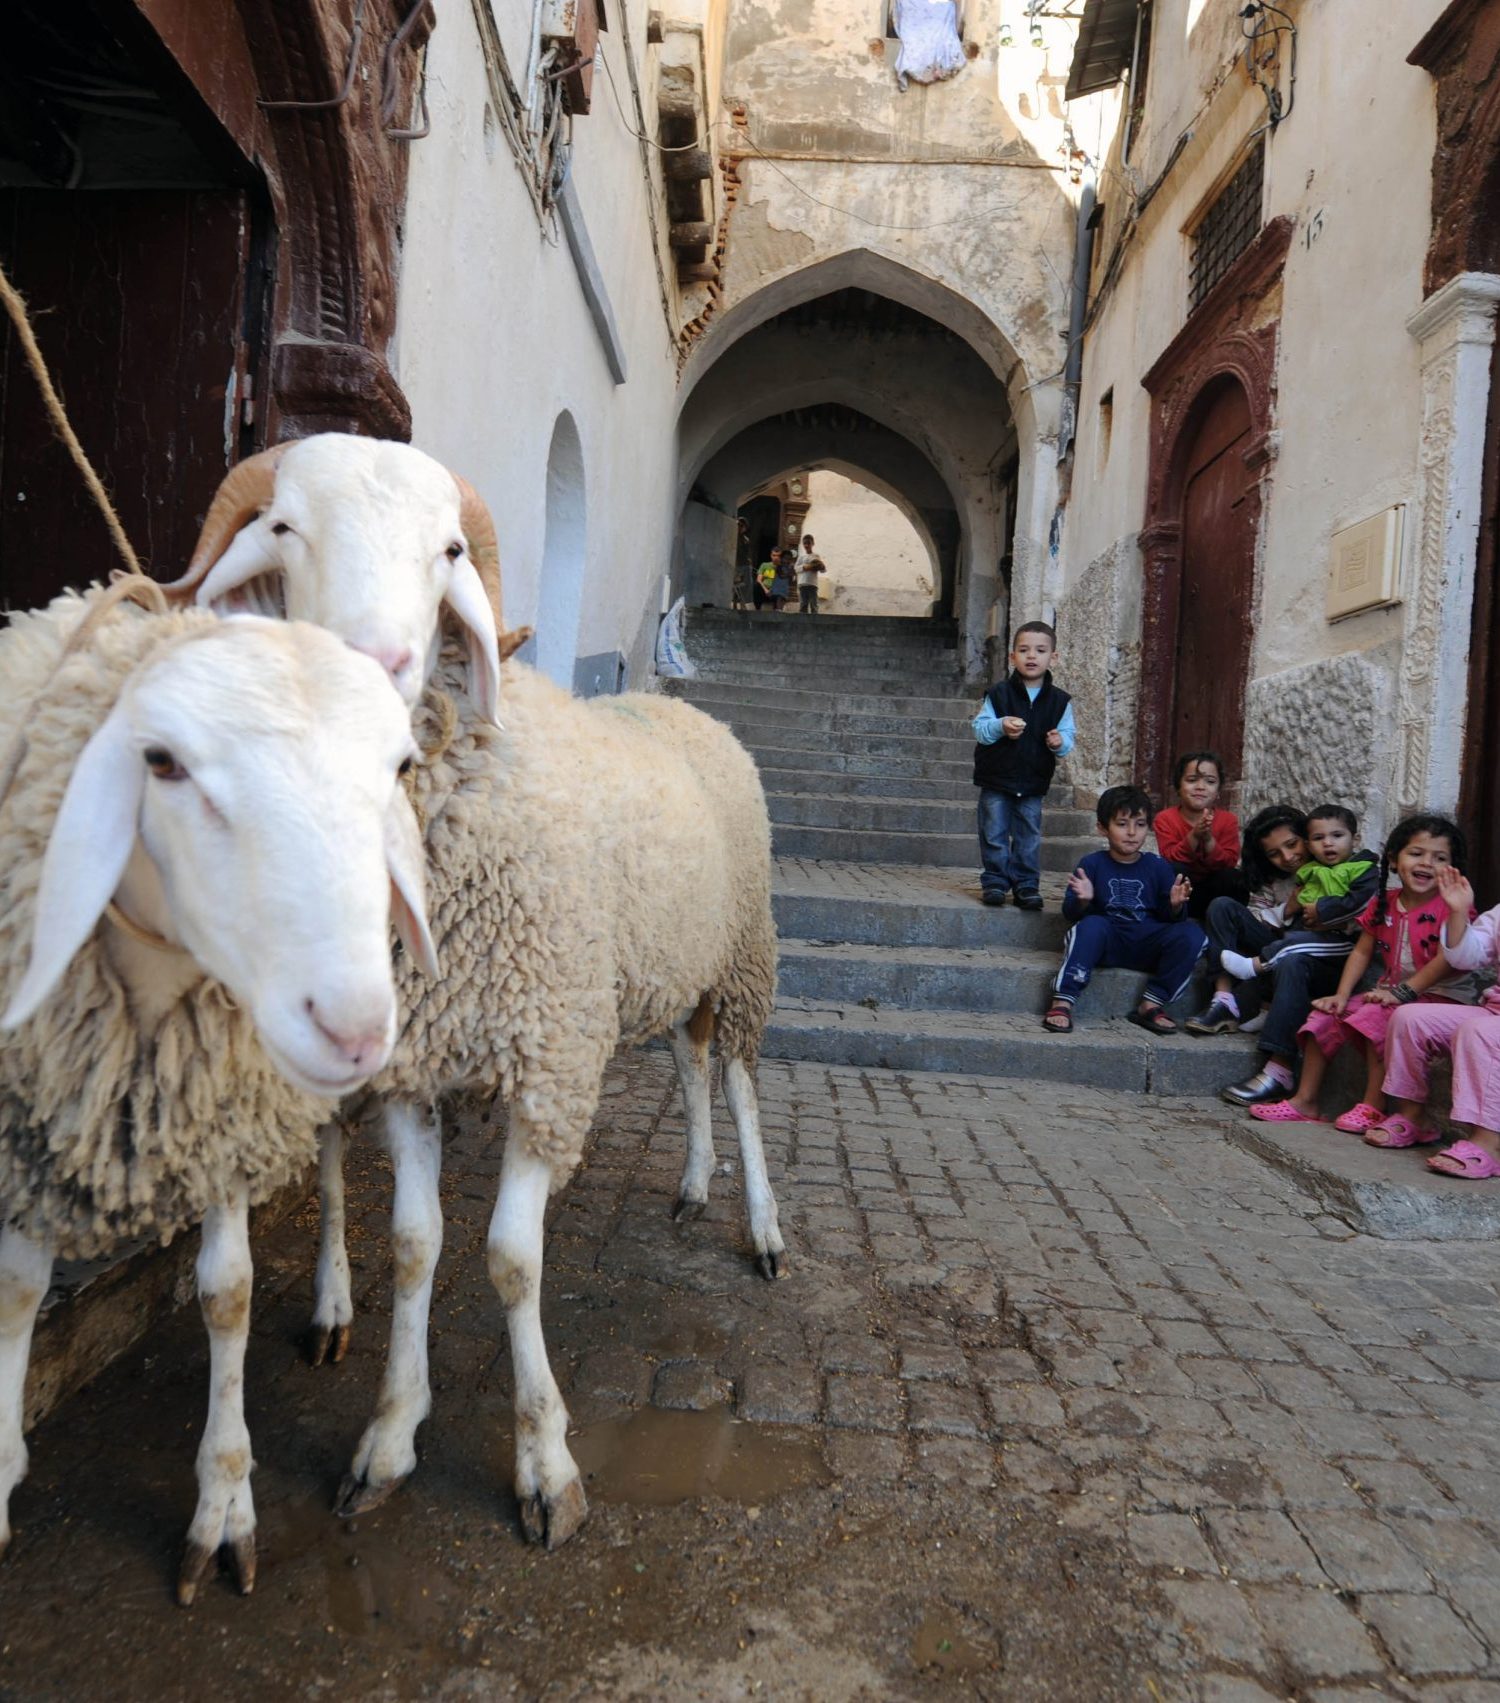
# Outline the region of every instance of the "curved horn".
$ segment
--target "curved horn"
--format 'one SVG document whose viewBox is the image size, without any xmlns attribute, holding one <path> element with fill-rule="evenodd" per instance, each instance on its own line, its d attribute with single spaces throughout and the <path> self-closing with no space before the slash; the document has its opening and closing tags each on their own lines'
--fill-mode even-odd
<svg viewBox="0 0 1500 1703">
<path fill-rule="evenodd" d="M 189 601 L 211 568 L 222 557 L 238 532 L 268 504 L 274 491 L 277 465 L 291 444 L 285 443 L 245 458 L 228 471 L 211 502 L 186 573 L 176 581 L 165 583 L 164 589 L 181 601 Z"/>
<path fill-rule="evenodd" d="M 460 525 L 466 539 L 471 557 L 487 593 L 494 613 L 497 632 L 503 631 L 499 553 L 494 523 L 486 505 L 473 486 L 460 476 L 452 474 L 460 495 Z"/>
</svg>

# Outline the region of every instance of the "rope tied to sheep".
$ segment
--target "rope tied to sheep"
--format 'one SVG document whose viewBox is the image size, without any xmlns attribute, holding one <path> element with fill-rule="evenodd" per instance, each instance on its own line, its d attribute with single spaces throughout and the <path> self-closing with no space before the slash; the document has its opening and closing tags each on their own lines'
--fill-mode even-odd
<svg viewBox="0 0 1500 1703">
<path fill-rule="evenodd" d="M 116 548 L 132 574 L 144 577 L 144 571 L 105 489 L 72 427 L 33 330 L 26 302 L 0 265 L 0 295 L 41 393 L 43 402 L 54 430 L 75 463 L 102 514 Z"/>
</svg>

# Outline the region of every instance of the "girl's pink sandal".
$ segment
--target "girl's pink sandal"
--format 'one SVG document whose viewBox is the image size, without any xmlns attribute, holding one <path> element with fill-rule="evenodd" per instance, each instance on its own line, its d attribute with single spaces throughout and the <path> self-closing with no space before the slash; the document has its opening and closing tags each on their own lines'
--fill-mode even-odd
<svg viewBox="0 0 1500 1703">
<path fill-rule="evenodd" d="M 1327 1120 L 1306 1114 L 1297 1109 L 1289 1099 L 1280 1101 L 1252 1105 L 1249 1109 L 1251 1117 L 1260 1121 L 1273 1122 L 1303 1122 L 1321 1124 Z"/>
<path fill-rule="evenodd" d="M 1460 1139 L 1443 1152 L 1429 1157 L 1426 1161 L 1427 1167 L 1440 1174 L 1475 1180 L 1500 1176 L 1500 1163 L 1484 1149 L 1471 1141 Z"/>
<path fill-rule="evenodd" d="M 1343 1132 L 1360 1134 L 1385 1122 L 1386 1114 L 1368 1103 L 1362 1101 L 1336 1119 L 1334 1127 Z"/>
<path fill-rule="evenodd" d="M 1427 1145 L 1442 1139 L 1442 1133 L 1436 1129 L 1420 1127 L 1402 1114 L 1392 1114 L 1382 1122 L 1368 1129 L 1364 1135 L 1365 1143 L 1377 1148 L 1398 1149 L 1419 1145 Z"/>
</svg>

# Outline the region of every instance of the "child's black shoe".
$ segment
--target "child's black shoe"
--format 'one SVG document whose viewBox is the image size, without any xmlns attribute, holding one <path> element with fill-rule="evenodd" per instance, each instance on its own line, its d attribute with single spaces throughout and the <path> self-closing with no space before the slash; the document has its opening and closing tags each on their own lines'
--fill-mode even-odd
<svg viewBox="0 0 1500 1703">
<path fill-rule="evenodd" d="M 1039 911 L 1043 909 L 1043 900 L 1039 892 L 1017 892 L 1015 901 L 1018 908 L 1028 911 Z"/>
</svg>

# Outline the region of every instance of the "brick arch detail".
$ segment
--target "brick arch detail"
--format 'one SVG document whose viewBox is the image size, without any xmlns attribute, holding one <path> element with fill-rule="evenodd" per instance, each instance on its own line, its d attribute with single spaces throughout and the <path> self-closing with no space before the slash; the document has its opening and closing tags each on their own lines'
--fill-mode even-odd
<svg viewBox="0 0 1500 1703">
<path fill-rule="evenodd" d="M 1252 422 L 1250 442 L 1244 452 L 1252 529 L 1258 535 L 1265 493 L 1265 471 L 1276 458 L 1277 440 L 1274 423 L 1279 316 L 1266 310 L 1289 248 L 1295 221 L 1286 216 L 1270 222 L 1212 290 L 1141 382 L 1152 398 L 1147 500 L 1140 540 L 1142 555 L 1142 652 L 1136 735 L 1136 772 L 1143 782 L 1160 793 L 1169 775 L 1173 689 L 1180 628 L 1183 524 L 1187 458 L 1197 424 L 1212 391 L 1227 377 L 1239 383 L 1248 400 Z"/>
</svg>

